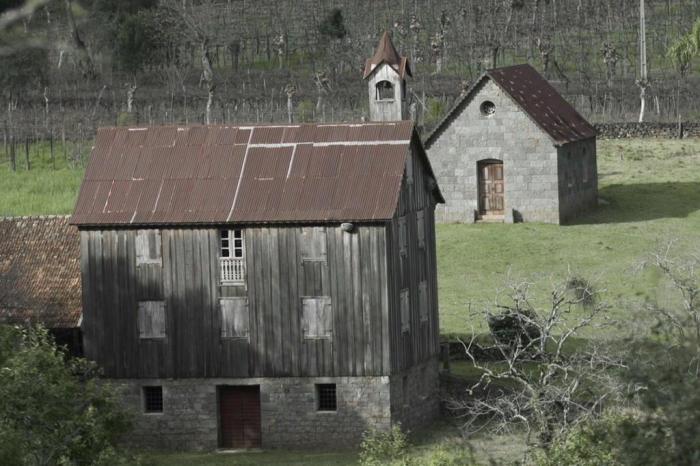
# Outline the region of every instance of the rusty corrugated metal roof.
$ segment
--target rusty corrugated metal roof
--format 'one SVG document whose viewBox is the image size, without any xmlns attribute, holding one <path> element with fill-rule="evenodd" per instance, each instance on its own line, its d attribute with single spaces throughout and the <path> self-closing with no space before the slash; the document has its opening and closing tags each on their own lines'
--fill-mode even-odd
<svg viewBox="0 0 700 466">
<path fill-rule="evenodd" d="M 550 137 L 555 145 L 562 145 L 568 143 L 591 138 L 596 136 L 596 131 L 556 90 L 552 85 L 531 66 L 526 64 L 512 66 L 488 70 L 477 80 L 471 88 L 454 106 L 425 140 L 425 147 L 430 147 L 452 120 L 453 116 L 458 114 L 472 98 L 480 83 L 489 78 L 493 80 L 531 119 L 538 126 Z"/>
<path fill-rule="evenodd" d="M 20 217 L 0 218 L 0 323 L 14 324 L 41 323 L 48 328 L 78 328 L 81 315 L 80 241 L 78 229 L 70 224 L 67 216 L 51 216 L 49 217 Z"/>
<path fill-rule="evenodd" d="M 403 79 L 407 73 L 410 77 L 412 75 L 408 59 L 400 55 L 394 46 L 388 31 L 385 31 L 381 38 L 373 56 L 365 61 L 365 66 L 363 75 L 363 79 L 368 78 L 380 63 L 385 63 L 392 67 L 399 75 Z"/>
<path fill-rule="evenodd" d="M 148 128 L 108 128 L 99 130 L 71 222 L 80 226 L 221 223 L 370 221 L 390 219 L 395 212 L 406 161 L 412 143 L 420 144 L 411 121 L 374 123 L 309 125 L 152 127 Z M 421 148 L 427 171 L 432 173 Z M 436 199 L 443 199 L 436 187 Z"/>
</svg>

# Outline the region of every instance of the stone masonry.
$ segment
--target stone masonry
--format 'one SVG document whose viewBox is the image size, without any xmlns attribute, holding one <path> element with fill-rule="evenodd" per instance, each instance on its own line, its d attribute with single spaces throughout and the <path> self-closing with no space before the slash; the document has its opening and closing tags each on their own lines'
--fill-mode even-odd
<svg viewBox="0 0 700 466">
<path fill-rule="evenodd" d="M 478 209 L 478 192 L 477 161 L 492 159 L 503 161 L 504 177 L 505 222 L 522 221 L 560 223 L 559 154 L 548 135 L 543 131 L 490 79 L 485 79 L 472 93 L 472 97 L 428 149 L 428 155 L 447 204 L 436 207 L 436 221 L 443 223 L 450 222 L 473 223 Z M 486 101 L 494 102 L 495 112 L 491 115 L 483 115 L 479 107 Z M 592 144 L 595 152 L 595 139 L 566 145 Z"/>
<path fill-rule="evenodd" d="M 125 441 L 130 447 L 175 450 L 215 450 L 218 446 L 218 422 L 217 387 L 227 385 L 259 385 L 261 402 L 262 448 L 346 448 L 359 445 L 363 432 L 371 428 L 386 430 L 396 421 L 412 430 L 432 420 L 438 413 L 438 362 L 432 361 L 412 368 L 405 374 L 375 377 L 327 377 L 223 379 L 149 379 L 109 380 L 112 384 L 121 389 L 126 407 L 134 413 L 135 428 Z M 319 412 L 316 408 L 316 387 L 317 383 L 335 383 L 337 387 L 337 412 Z M 163 389 L 163 413 L 143 414 L 142 386 L 162 385 Z M 406 404 L 403 392 L 405 388 L 408 392 Z"/>
<path fill-rule="evenodd" d="M 439 363 L 436 358 L 425 363 L 415 366 L 400 374 L 392 375 L 390 379 L 392 421 L 400 423 L 403 430 L 414 431 L 429 424 L 438 416 L 440 408 L 439 385 Z"/>
</svg>

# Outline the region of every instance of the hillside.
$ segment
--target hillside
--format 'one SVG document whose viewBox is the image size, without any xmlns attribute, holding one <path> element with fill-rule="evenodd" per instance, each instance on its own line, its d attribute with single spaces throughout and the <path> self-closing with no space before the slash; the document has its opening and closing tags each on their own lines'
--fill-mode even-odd
<svg viewBox="0 0 700 466">
<path fill-rule="evenodd" d="M 361 69 L 383 30 L 390 30 L 398 48 L 412 60 L 414 77 L 409 83 L 419 125 L 428 130 L 441 117 L 460 92 L 487 68 L 528 61 L 547 77 L 583 115 L 595 122 L 636 120 L 639 105 L 637 40 L 639 23 L 637 0 L 428 0 L 416 1 L 360 0 L 205 0 L 201 1 L 149 0 L 74 0 L 69 11 L 63 1 L 53 0 L 21 25 L 0 35 L 0 46 L 10 44 L 10 54 L 0 54 L 0 66 L 9 71 L 0 77 L 3 111 L 0 124 L 5 140 L 44 139 L 50 134 L 74 140 L 88 139 L 97 126 L 132 123 L 213 122 L 332 121 L 358 120 L 368 112 Z M 650 80 L 647 120 L 698 119 L 696 89 L 700 81 L 697 58 L 685 71 L 675 69 L 667 54 L 668 49 L 700 16 L 700 0 L 647 0 L 647 42 Z"/>
</svg>

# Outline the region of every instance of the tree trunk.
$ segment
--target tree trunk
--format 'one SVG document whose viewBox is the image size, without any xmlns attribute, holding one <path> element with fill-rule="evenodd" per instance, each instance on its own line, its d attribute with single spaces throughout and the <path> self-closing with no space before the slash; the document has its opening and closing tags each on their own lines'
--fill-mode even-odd
<svg viewBox="0 0 700 466">
<path fill-rule="evenodd" d="M 73 42 L 76 52 L 76 61 L 85 78 L 92 80 L 96 77 L 96 73 L 94 65 L 86 46 L 79 33 L 72 11 L 72 0 L 65 0 L 66 12 Z"/>
</svg>

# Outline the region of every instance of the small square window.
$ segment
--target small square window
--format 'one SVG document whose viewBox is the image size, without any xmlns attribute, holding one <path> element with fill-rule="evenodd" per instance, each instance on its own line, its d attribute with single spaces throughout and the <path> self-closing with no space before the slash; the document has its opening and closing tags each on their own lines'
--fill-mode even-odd
<svg viewBox="0 0 700 466">
<path fill-rule="evenodd" d="M 317 406 L 317 411 L 336 411 L 337 409 L 336 384 L 316 384 Z"/>
<path fill-rule="evenodd" d="M 143 386 L 144 412 L 147 413 L 163 413 L 163 397 L 162 386 Z"/>
</svg>

